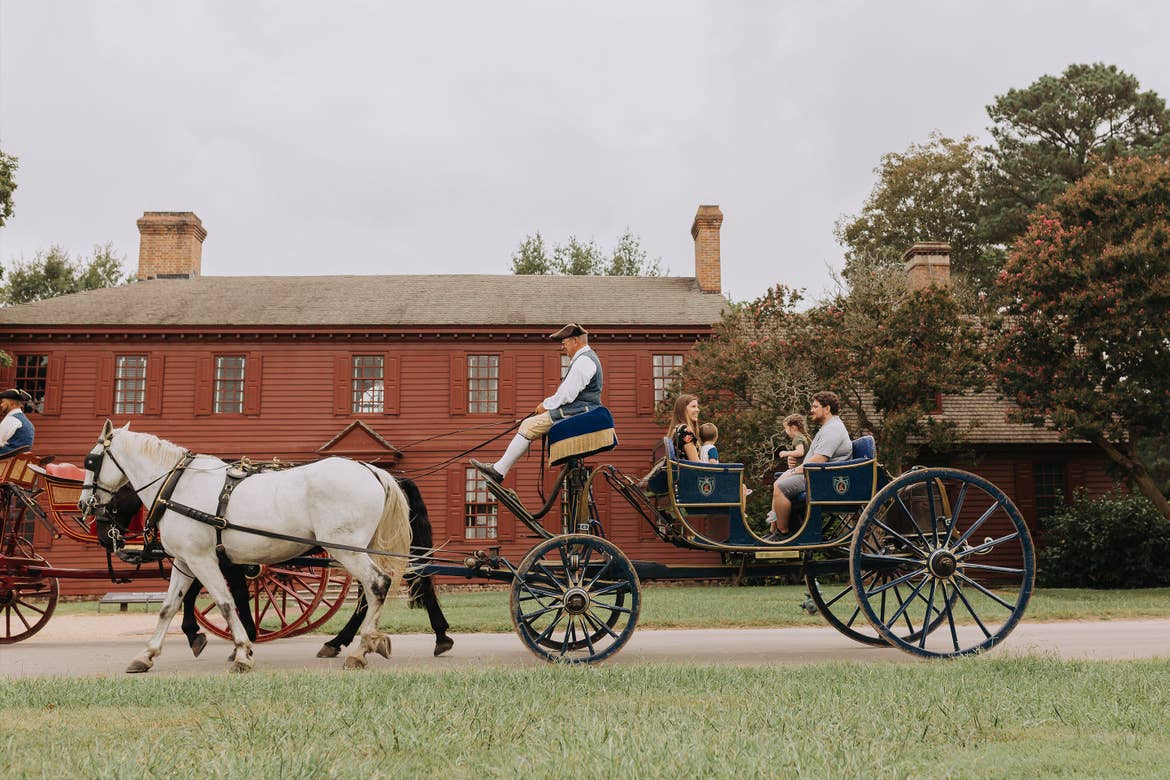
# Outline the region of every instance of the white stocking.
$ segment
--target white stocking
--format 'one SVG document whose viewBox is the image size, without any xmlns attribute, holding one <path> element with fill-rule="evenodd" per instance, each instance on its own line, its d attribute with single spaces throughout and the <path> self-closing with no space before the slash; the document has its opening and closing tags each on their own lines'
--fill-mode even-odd
<svg viewBox="0 0 1170 780">
<path fill-rule="evenodd" d="M 506 475 L 508 472 L 523 455 L 527 453 L 531 442 L 526 438 L 517 433 L 509 444 L 501 459 L 494 464 L 494 468 L 502 475 Z"/>
</svg>

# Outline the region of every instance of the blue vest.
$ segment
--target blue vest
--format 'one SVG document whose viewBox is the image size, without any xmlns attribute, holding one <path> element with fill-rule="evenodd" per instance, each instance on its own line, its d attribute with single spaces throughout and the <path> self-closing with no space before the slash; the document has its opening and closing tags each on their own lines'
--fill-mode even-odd
<svg viewBox="0 0 1170 780">
<path fill-rule="evenodd" d="M 601 395 L 603 387 L 603 374 L 602 367 L 596 353 L 592 349 L 580 352 L 574 357 L 573 362 L 579 359 L 591 359 L 597 369 L 593 376 L 575 399 L 549 412 L 550 416 L 554 421 L 579 414 L 601 406 Z"/>
<path fill-rule="evenodd" d="M 34 441 L 35 433 L 35 428 L 29 419 L 20 410 L 15 410 L 9 413 L 17 416 L 21 423 L 21 427 L 12 435 L 6 444 L 0 447 L 0 456 L 5 455 L 17 449 L 24 447 L 31 447 Z"/>
</svg>

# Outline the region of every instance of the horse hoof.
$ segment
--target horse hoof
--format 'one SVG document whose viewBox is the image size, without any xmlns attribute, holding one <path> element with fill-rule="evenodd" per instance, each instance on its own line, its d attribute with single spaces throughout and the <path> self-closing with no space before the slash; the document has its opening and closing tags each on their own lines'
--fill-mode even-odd
<svg viewBox="0 0 1170 780">
<path fill-rule="evenodd" d="M 190 647 L 195 658 L 198 657 L 205 648 L 207 644 L 207 636 L 203 633 L 198 633 L 190 639 Z"/>
<path fill-rule="evenodd" d="M 140 659 L 136 659 L 128 665 L 125 671 L 129 674 L 145 673 L 151 669 L 152 664 Z"/>
<path fill-rule="evenodd" d="M 348 656 L 345 660 L 343 669 L 348 670 L 363 670 L 367 667 L 367 663 L 365 659 L 359 656 Z"/>
<path fill-rule="evenodd" d="M 388 660 L 391 656 L 391 641 L 389 637 L 384 635 L 377 638 L 373 644 L 372 650 Z"/>
<path fill-rule="evenodd" d="M 436 640 L 434 651 L 434 656 L 439 656 L 447 652 L 453 648 L 454 642 L 450 637 L 445 636 Z"/>
<path fill-rule="evenodd" d="M 236 661 L 238 662 L 233 663 L 229 671 L 233 674 L 242 674 L 252 671 L 253 664 L 249 662 Z"/>
<path fill-rule="evenodd" d="M 317 652 L 316 657 L 319 658 L 334 658 L 338 656 L 340 651 L 340 648 L 328 644 L 324 644 L 321 649 Z"/>
</svg>

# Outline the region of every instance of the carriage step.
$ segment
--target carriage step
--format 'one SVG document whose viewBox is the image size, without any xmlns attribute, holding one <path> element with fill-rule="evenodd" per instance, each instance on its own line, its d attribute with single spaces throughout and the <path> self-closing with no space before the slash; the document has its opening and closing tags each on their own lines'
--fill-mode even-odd
<svg viewBox="0 0 1170 780">
<path fill-rule="evenodd" d="M 757 560 L 774 560 L 797 559 L 801 556 L 801 550 L 792 549 L 788 550 L 777 550 L 761 551 L 753 553 L 753 557 Z"/>
</svg>

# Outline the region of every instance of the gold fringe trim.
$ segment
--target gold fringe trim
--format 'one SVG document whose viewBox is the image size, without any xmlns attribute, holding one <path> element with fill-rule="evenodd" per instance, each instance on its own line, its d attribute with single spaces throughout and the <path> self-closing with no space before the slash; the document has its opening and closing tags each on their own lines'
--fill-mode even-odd
<svg viewBox="0 0 1170 780">
<path fill-rule="evenodd" d="M 551 444 L 550 449 L 550 464 L 555 464 L 570 457 L 599 450 L 613 445 L 617 435 L 612 427 L 593 432 L 576 436 Z"/>
</svg>

